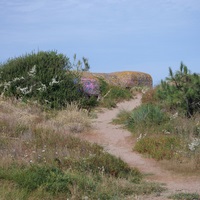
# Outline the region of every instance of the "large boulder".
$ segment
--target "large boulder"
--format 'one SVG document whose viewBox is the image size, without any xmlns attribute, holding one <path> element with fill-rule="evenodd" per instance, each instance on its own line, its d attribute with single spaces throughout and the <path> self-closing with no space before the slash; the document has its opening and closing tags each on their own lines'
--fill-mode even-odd
<svg viewBox="0 0 200 200">
<path fill-rule="evenodd" d="M 112 85 L 119 86 L 126 88 L 130 88 L 138 86 L 141 86 L 152 87 L 152 78 L 149 74 L 140 72 L 126 71 L 121 71 L 123 72 L 104 73 L 99 73 L 83 72 L 81 81 L 82 80 L 84 92 L 90 95 L 97 95 L 100 93 L 99 80 L 100 79 L 101 79 L 105 80 L 108 84 Z"/>
</svg>

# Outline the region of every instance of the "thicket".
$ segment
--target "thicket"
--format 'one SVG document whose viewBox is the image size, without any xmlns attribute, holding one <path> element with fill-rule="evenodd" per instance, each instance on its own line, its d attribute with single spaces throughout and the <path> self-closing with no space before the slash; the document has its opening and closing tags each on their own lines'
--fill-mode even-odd
<svg viewBox="0 0 200 200">
<path fill-rule="evenodd" d="M 160 86 L 157 91 L 158 98 L 165 103 L 165 105 L 169 107 L 171 109 L 175 109 L 181 112 L 182 112 L 189 117 L 193 116 L 196 113 L 200 112 L 200 75 L 195 73 L 191 73 L 186 66 L 182 63 L 181 62 L 180 69 L 180 70 L 174 73 L 170 67 L 169 70 L 169 77 L 167 77 L 165 81 L 162 81 Z"/>
<path fill-rule="evenodd" d="M 18 99 L 22 99 L 24 101 L 31 100 L 35 100 L 44 106 L 51 108 L 59 109 L 65 107 L 67 103 L 77 101 L 84 107 L 96 105 L 96 100 L 87 98 L 82 91 L 82 87 L 80 83 L 80 71 L 89 70 L 89 66 L 87 58 L 83 58 L 83 64 L 80 60 L 76 62 L 76 55 L 74 55 L 74 61 L 72 64 L 69 59 L 69 58 L 62 54 L 60 54 L 55 51 L 47 51 L 49 52 L 39 51 L 41 52 L 28 54 L 19 57 L 10 59 L 5 63 L 0 65 L 0 94 L 10 97 L 14 97 Z M 77 69 L 74 72 L 74 66 Z"/>
</svg>

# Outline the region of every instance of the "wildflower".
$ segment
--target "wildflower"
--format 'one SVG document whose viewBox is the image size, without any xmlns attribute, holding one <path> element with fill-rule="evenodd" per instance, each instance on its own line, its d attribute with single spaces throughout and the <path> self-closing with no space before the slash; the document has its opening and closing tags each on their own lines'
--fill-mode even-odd
<svg viewBox="0 0 200 200">
<path fill-rule="evenodd" d="M 60 81 L 56 81 L 56 78 L 52 78 L 52 82 L 49 83 L 50 87 L 51 86 L 54 84 L 60 83 L 58 82 Z"/>
<path fill-rule="evenodd" d="M 13 79 L 13 83 L 15 81 L 21 80 L 24 80 L 24 77 L 23 76 L 20 78 L 17 77 Z"/>
<path fill-rule="evenodd" d="M 178 112 L 177 112 L 170 117 L 171 120 L 177 118 L 178 116 Z"/>
<path fill-rule="evenodd" d="M 30 71 L 28 73 L 29 76 L 34 76 L 36 73 L 36 65 L 34 65 Z"/>
<path fill-rule="evenodd" d="M 138 138 L 137 137 L 137 142 L 143 138 L 146 137 L 147 134 L 142 135 L 144 134 L 140 134 Z"/>
<path fill-rule="evenodd" d="M 193 151 L 197 150 L 196 149 L 200 144 L 200 139 L 196 138 L 194 138 L 192 142 L 189 144 L 188 145 L 189 150 Z"/>
<path fill-rule="evenodd" d="M 41 87 L 37 89 L 37 90 L 42 92 L 46 90 L 46 85 L 41 83 Z"/>
<path fill-rule="evenodd" d="M 172 134 L 170 132 L 166 130 L 163 130 L 161 131 L 165 134 Z"/>
<path fill-rule="evenodd" d="M 17 87 L 17 89 L 21 91 L 23 95 L 24 94 L 28 94 L 32 92 L 32 87 L 31 85 L 30 89 L 27 87 L 23 88 Z"/>
</svg>

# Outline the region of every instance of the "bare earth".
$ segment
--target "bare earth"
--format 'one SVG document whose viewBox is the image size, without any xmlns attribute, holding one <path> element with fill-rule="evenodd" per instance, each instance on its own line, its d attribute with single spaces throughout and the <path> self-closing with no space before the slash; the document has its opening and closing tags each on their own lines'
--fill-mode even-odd
<svg viewBox="0 0 200 200">
<path fill-rule="evenodd" d="M 137 95 L 135 99 L 118 104 L 117 108 L 111 110 L 105 109 L 97 114 L 97 119 L 95 119 L 93 123 L 95 131 L 95 133 L 86 134 L 83 138 L 91 142 L 96 143 L 104 147 L 106 151 L 120 158 L 124 161 L 129 164 L 129 166 L 138 168 L 141 172 L 147 175 L 146 178 L 147 181 L 152 181 L 156 182 L 163 183 L 167 189 L 167 191 L 156 196 L 156 195 L 150 197 L 145 197 L 142 199 L 158 199 L 158 200 L 165 199 L 169 199 L 166 197 L 170 194 L 183 192 L 194 193 L 200 193 L 200 177 L 192 176 L 188 177 L 175 174 L 162 168 L 158 162 L 152 159 L 143 157 L 142 155 L 135 152 L 132 149 L 134 145 L 134 140 L 131 136 L 130 132 L 121 128 L 120 126 L 111 124 L 112 120 L 116 117 L 120 110 L 124 109 L 127 110 L 131 110 L 140 105 L 141 101 L 141 95 Z"/>
</svg>

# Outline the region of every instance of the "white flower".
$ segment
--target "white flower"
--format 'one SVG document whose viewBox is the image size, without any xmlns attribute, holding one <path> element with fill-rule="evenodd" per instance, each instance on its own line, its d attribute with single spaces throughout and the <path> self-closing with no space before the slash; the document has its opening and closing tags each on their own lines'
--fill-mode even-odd
<svg viewBox="0 0 200 200">
<path fill-rule="evenodd" d="M 189 144 L 188 145 L 189 150 L 194 151 L 195 151 L 195 150 L 200 144 L 200 139 L 196 138 L 194 138 L 192 142 Z"/>
<path fill-rule="evenodd" d="M 177 112 L 170 117 L 171 120 L 177 118 L 178 116 L 178 112 Z"/>
<path fill-rule="evenodd" d="M 21 91 L 23 95 L 24 94 L 28 94 L 32 92 L 32 87 L 31 85 L 30 89 L 27 87 L 23 88 L 17 87 L 17 89 Z"/>
<path fill-rule="evenodd" d="M 13 79 L 13 81 L 24 80 L 24 77 L 23 76 L 20 78 L 17 77 Z"/>
<path fill-rule="evenodd" d="M 36 90 L 40 91 L 45 91 L 46 89 L 46 85 L 41 83 L 41 87 Z"/>
<path fill-rule="evenodd" d="M 34 76 L 36 73 L 36 65 L 34 65 L 30 71 L 28 73 L 29 76 Z"/>
<path fill-rule="evenodd" d="M 172 134 L 170 132 L 166 130 L 163 130 L 161 131 L 165 134 Z"/>
<path fill-rule="evenodd" d="M 49 83 L 50 87 L 51 86 L 54 84 L 60 83 L 58 82 L 60 81 L 56 81 L 56 78 L 52 78 L 52 82 Z"/>
<path fill-rule="evenodd" d="M 142 135 L 144 134 L 140 134 L 138 138 L 137 137 L 137 142 L 143 138 L 146 137 L 147 134 Z"/>
</svg>

